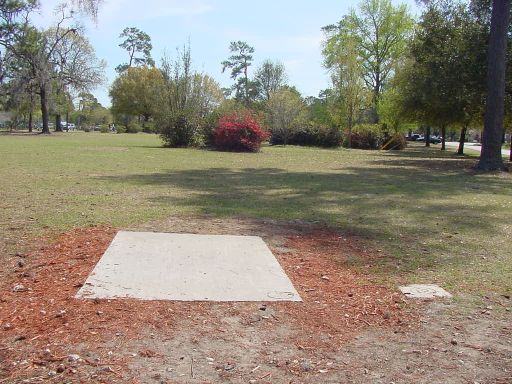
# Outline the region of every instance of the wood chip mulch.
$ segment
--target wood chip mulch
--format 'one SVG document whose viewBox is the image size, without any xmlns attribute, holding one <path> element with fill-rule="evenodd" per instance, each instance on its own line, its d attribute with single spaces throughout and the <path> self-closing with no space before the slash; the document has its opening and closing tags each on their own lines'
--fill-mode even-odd
<svg viewBox="0 0 512 384">
<path fill-rule="evenodd" d="M 0 283 L 0 383 L 13 382 L 22 377 L 33 377 L 32 372 L 43 366 L 54 368 L 61 362 L 69 362 L 73 346 L 81 345 L 92 346 L 104 344 L 120 335 L 128 339 L 144 338 L 148 328 L 165 330 L 168 335 L 185 319 L 197 319 L 200 327 L 201 316 L 211 317 L 213 305 L 233 309 L 232 304 L 204 303 L 187 303 L 129 300 L 78 300 L 73 297 L 84 282 L 112 240 L 116 231 L 108 227 L 92 227 L 72 230 L 59 236 L 51 243 L 28 255 L 22 255 L 3 267 L 12 270 L 7 279 Z M 274 252 L 303 299 L 304 303 L 271 303 L 276 313 L 271 320 L 279 324 L 288 324 L 293 331 L 286 342 L 306 351 L 321 348 L 334 349 L 367 327 L 396 327 L 401 330 L 417 321 L 416 308 L 405 303 L 398 291 L 377 283 L 371 277 L 343 266 L 343 251 L 348 245 L 338 234 L 328 231 L 320 231 L 301 236 L 291 237 L 287 246 L 292 252 L 282 253 Z M 81 362 L 110 375 L 119 375 L 129 365 L 121 358 L 104 366 L 102 362 L 108 359 L 109 349 L 95 349 L 95 357 Z M 158 355 L 150 349 L 137 352 L 141 356 Z M 65 370 L 73 370 L 72 357 L 71 364 L 66 364 Z"/>
<path fill-rule="evenodd" d="M 326 231 L 317 231 L 307 235 L 290 238 L 287 246 L 294 252 L 278 254 L 278 258 L 300 294 L 304 302 L 302 306 L 297 306 L 290 303 L 284 303 L 289 320 L 302 331 L 295 334 L 293 342 L 300 348 L 310 349 L 325 348 L 335 348 L 350 339 L 365 328 L 372 326 L 383 327 L 393 327 L 398 330 L 404 330 L 413 325 L 419 320 L 417 308 L 411 303 L 405 301 L 402 294 L 397 290 L 378 282 L 374 276 L 348 268 L 344 265 L 345 255 L 359 253 L 359 257 L 371 261 L 379 258 L 379 256 L 368 254 L 367 250 L 360 250 L 358 244 L 337 233 Z"/>
<path fill-rule="evenodd" d="M 174 310 L 179 310 L 181 316 L 186 316 L 191 313 L 192 307 L 184 303 L 173 304 L 155 301 L 146 302 L 135 300 L 78 300 L 73 297 L 84 282 L 112 240 L 116 231 L 105 226 L 73 230 L 58 237 L 55 242 L 17 260 L 11 278 L 1 285 L 0 298 L 0 377 L 12 378 L 30 376 L 29 371 L 36 366 L 67 361 L 70 346 L 82 344 L 92 345 L 104 343 L 121 335 L 130 338 L 136 338 L 149 327 L 172 329 L 175 321 Z M 96 354 L 96 359 L 86 362 L 93 366 L 101 366 L 101 361 L 107 360 L 109 351 L 106 349 Z M 125 368 L 127 362 L 119 361 L 108 365 L 107 373 Z M 198 310 L 205 304 L 199 303 L 193 310 Z"/>
</svg>

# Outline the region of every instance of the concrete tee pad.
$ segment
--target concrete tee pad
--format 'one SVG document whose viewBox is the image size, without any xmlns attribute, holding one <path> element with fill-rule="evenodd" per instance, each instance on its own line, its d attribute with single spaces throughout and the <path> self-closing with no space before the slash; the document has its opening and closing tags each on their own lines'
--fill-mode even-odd
<svg viewBox="0 0 512 384">
<path fill-rule="evenodd" d="M 101 299 L 132 298 L 148 300 L 203 301 L 302 301 L 298 293 L 270 250 L 260 237 L 130 232 L 120 231 L 95 267 L 82 288 L 76 293 L 77 298 L 97 298 Z"/>
<path fill-rule="evenodd" d="M 430 284 L 414 284 L 412 285 L 399 287 L 403 294 L 410 298 L 417 299 L 422 299 L 443 298 L 451 298 L 452 296 L 451 294 L 442 288 L 436 285 Z"/>
</svg>

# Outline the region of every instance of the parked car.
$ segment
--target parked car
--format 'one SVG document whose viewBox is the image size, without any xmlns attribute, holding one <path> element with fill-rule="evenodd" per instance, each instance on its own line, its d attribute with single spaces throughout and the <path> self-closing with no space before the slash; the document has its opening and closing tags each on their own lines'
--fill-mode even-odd
<svg viewBox="0 0 512 384">
<path fill-rule="evenodd" d="M 441 139 L 439 136 L 431 135 L 429 139 L 430 143 L 433 144 L 437 144 L 441 143 L 442 140 Z M 425 142 L 426 139 L 422 134 L 421 139 L 417 140 L 420 141 Z"/>
<path fill-rule="evenodd" d="M 431 136 L 430 138 L 430 142 L 433 144 L 438 144 L 442 142 L 442 137 L 440 136 Z"/>
<path fill-rule="evenodd" d="M 410 141 L 420 141 L 420 138 L 423 136 L 419 134 L 413 134 L 409 136 L 406 138 Z"/>
</svg>

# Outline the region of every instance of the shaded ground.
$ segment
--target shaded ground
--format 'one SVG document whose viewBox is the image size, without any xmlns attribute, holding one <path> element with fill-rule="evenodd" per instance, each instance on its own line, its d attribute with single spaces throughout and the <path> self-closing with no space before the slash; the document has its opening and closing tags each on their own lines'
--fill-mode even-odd
<svg viewBox="0 0 512 384">
<path fill-rule="evenodd" d="M 0 297 L 0 382 L 52 382 L 235 383 L 391 383 L 507 383 L 512 381 L 512 342 L 509 311 L 511 300 L 504 297 L 474 313 L 464 313 L 450 302 L 427 304 L 406 303 L 395 287 L 384 284 L 367 272 L 347 267 L 347 258 L 354 257 L 366 260 L 368 266 L 385 256 L 362 246 L 361 239 L 314 224 L 301 222 L 283 223 L 272 221 L 225 219 L 194 217 L 153 222 L 130 229 L 194 233 L 239 234 L 261 235 L 271 247 L 304 300 L 304 303 L 189 303 L 145 302 L 129 300 L 99 301 L 79 301 L 72 297 L 112 239 L 114 231 L 108 227 L 73 230 L 29 254 L 11 257 Z"/>
</svg>

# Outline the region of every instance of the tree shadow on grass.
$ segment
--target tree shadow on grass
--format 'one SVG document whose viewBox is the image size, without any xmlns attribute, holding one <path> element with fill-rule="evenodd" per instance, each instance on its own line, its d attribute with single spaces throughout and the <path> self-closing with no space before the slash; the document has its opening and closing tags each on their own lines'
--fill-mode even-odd
<svg viewBox="0 0 512 384">
<path fill-rule="evenodd" d="M 0 136 L 36 136 L 41 135 L 41 132 L 34 130 L 33 132 L 23 131 L 14 131 L 4 130 L 0 130 Z"/>
<path fill-rule="evenodd" d="M 322 221 L 339 230 L 377 241 L 394 244 L 400 257 L 410 259 L 401 261 L 405 268 L 413 269 L 419 266 L 433 268 L 439 267 L 444 263 L 433 256 L 417 255 L 425 238 L 434 239 L 448 232 L 474 233 L 475 237 L 482 233 L 493 233 L 496 224 L 492 215 L 500 208 L 498 203 L 490 203 L 473 210 L 468 202 L 482 194 L 500 194 L 508 197 L 512 195 L 509 179 L 468 177 L 464 172 L 426 172 L 427 167 L 419 160 L 405 159 L 396 161 L 397 167 L 386 163 L 386 167 L 364 168 L 350 167 L 329 172 L 290 172 L 277 168 L 245 168 L 239 169 L 213 168 L 105 177 L 101 179 L 139 186 L 149 185 L 161 187 L 161 192 L 147 198 L 151 204 L 181 206 L 207 214 L 292 220 Z M 450 253 L 454 244 L 449 240 L 435 244 L 435 252 Z M 467 262 L 460 255 L 458 260 L 451 259 L 444 262 Z M 169 189 L 182 191 L 179 195 L 166 193 Z M 402 162 L 407 162 L 410 166 L 404 167 Z"/>
</svg>

